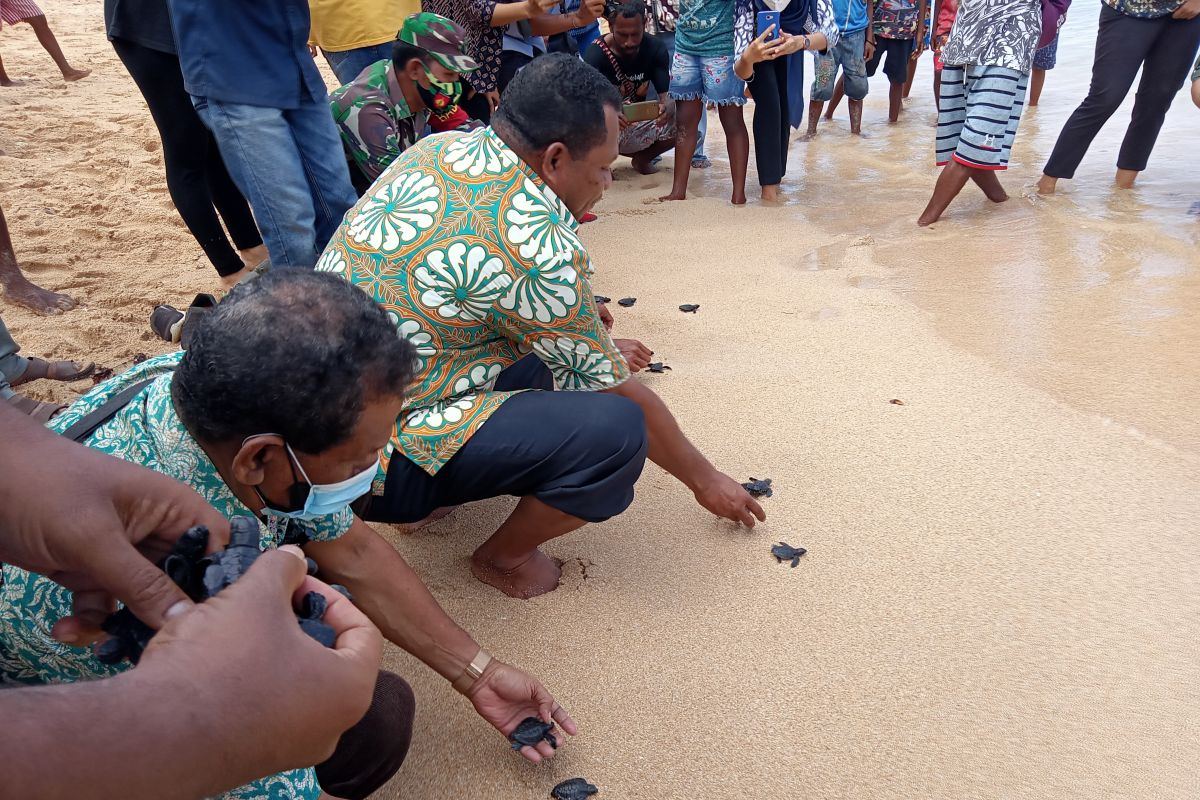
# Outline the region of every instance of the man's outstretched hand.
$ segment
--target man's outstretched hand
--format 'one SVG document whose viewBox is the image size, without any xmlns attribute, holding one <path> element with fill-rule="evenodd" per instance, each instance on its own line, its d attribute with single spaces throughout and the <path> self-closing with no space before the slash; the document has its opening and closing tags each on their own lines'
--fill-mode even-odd
<svg viewBox="0 0 1200 800">
<path fill-rule="evenodd" d="M 476 683 L 466 695 L 481 717 L 507 737 L 525 718 L 536 717 L 545 722 L 553 722 L 566 734 L 573 736 L 578 732 L 577 726 L 565 709 L 561 707 L 539 681 L 516 667 L 493 660 Z M 555 756 L 555 749 L 543 740 L 536 747 L 524 746 L 520 751 L 524 757 L 535 764 Z M 558 741 L 560 748 L 564 740 L 560 735 Z"/>
<path fill-rule="evenodd" d="M 716 515 L 741 524 L 752 529 L 758 521 L 766 521 L 766 515 L 760 504 L 751 496 L 741 484 L 728 476 L 714 470 L 711 476 L 700 484 L 694 492 L 697 502 L 702 506 Z"/>
</svg>

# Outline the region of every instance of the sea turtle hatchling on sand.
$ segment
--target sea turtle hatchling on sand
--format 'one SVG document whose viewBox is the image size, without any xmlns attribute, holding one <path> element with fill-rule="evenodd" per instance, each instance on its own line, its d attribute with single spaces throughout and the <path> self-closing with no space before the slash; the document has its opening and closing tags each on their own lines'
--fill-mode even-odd
<svg viewBox="0 0 1200 800">
<path fill-rule="evenodd" d="M 773 496 L 772 480 L 770 478 L 764 479 L 759 479 L 751 477 L 749 481 L 742 484 L 746 491 L 756 498 Z"/>
<path fill-rule="evenodd" d="M 627 298 L 622 298 L 617 301 L 619 305 L 626 308 L 631 307 L 635 304 L 637 299 L 633 297 L 625 297 Z"/>
<path fill-rule="evenodd" d="M 556 785 L 551 792 L 551 796 L 557 800 L 585 800 L 590 796 L 598 794 L 599 788 L 582 778 L 572 778 Z"/>
<path fill-rule="evenodd" d="M 800 557 L 807 552 L 805 548 L 801 548 L 793 547 L 783 542 L 781 542 L 771 548 L 771 553 L 776 558 L 778 563 L 782 563 L 787 560 L 791 560 L 791 567 L 794 568 L 798 565 Z"/>
<path fill-rule="evenodd" d="M 682 304 L 678 307 L 680 311 L 686 313 L 696 313 L 701 306 L 698 304 Z"/>
<path fill-rule="evenodd" d="M 653 362 L 647 365 L 648 371 L 652 373 L 663 373 L 668 370 L 672 370 L 670 366 L 666 365 L 662 362 Z"/>
<path fill-rule="evenodd" d="M 594 299 L 597 304 L 606 304 L 611 302 L 611 298 L 606 296 L 600 295 L 594 295 Z"/>
<path fill-rule="evenodd" d="M 551 732 L 554 727 L 554 723 L 547 723 L 536 717 L 527 717 L 507 736 L 512 743 L 512 750 L 519 750 L 525 746 L 533 747 L 543 740 L 548 741 L 552 748 L 557 749 L 557 739 Z"/>
</svg>

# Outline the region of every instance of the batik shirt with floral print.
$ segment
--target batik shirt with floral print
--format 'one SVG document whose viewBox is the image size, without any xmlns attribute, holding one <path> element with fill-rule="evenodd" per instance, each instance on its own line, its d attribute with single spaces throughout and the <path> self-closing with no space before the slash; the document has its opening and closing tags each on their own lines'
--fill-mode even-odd
<svg viewBox="0 0 1200 800">
<path fill-rule="evenodd" d="M 368 293 L 388 312 L 399 332 L 415 346 L 418 356 L 417 375 L 391 441 L 384 451 L 375 490 L 380 492 L 388 464 L 397 451 L 434 475 L 513 393 L 493 390 L 499 372 L 532 352 L 549 367 L 558 391 L 597 391 L 612 388 L 629 379 L 629 368 L 601 322 L 590 284 L 592 264 L 577 235 L 578 223 L 566 206 L 490 127 L 471 132 L 428 136 L 401 155 L 348 214 L 318 263 L 317 269 L 342 275 Z"/>
<path fill-rule="evenodd" d="M 87 439 L 87 447 L 170 476 L 190 486 L 226 517 L 253 514 L 230 490 L 207 455 L 179 419 L 171 398 L 171 376 L 183 353 L 178 352 L 148 360 L 91 390 L 48 425 L 60 433 L 127 387 L 149 379 L 153 381 Z M 47 578 L 4 564 L 0 596 L 0 687 L 7 683 L 31 684 L 68 683 L 111 676 L 128 668 L 127 664 L 112 666 L 98 661 L 89 649 L 61 645 L 49 635 L 54 623 L 71 612 L 72 593 Z M 253 798 L 294 798 L 312 800 L 320 796 L 320 788 L 313 769 L 298 769 L 267 777 L 219 796 L 228 800 L 249 800 Z M 331 540 L 348 531 L 354 516 L 348 507 L 337 513 L 311 522 L 299 523 L 310 540 Z M 283 540 L 283 527 L 261 525 L 263 547 L 277 547 Z"/>
</svg>

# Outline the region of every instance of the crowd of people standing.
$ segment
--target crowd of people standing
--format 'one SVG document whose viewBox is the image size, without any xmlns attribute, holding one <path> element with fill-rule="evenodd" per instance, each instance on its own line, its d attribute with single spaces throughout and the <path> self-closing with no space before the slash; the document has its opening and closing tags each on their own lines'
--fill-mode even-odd
<svg viewBox="0 0 1200 800">
<path fill-rule="evenodd" d="M 726 134 L 734 204 L 745 203 L 752 129 L 762 200 L 778 200 L 792 135 L 807 110 L 810 138 L 845 94 L 853 132 L 860 132 L 869 76 L 882 66 L 889 83 L 889 121 L 897 122 L 920 53 L 933 49 L 939 117 L 933 145 L 942 172 L 919 224 L 933 224 L 969 181 L 996 202 L 1029 91 L 1050 68 L 1068 0 L 794 0 L 781 9 L 749 0 L 425 0 L 423 7 L 401 0 L 105 0 L 104 21 L 112 47 L 142 93 L 162 140 L 165 180 L 180 215 L 230 293 L 197 313 L 156 314 L 154 332 L 187 348 L 145 361 L 65 407 L 25 399 L 10 388 L 34 380 L 76 380 L 92 365 L 24 357 L 0 321 L 0 422 L 14 434 L 0 439 L 0 682 L 37 686 L 0 695 L 6 719 L 18 719 L 27 743 L 7 738 L 18 788 L 55 774 L 63 789 L 104 795 L 169 788 L 231 797 L 366 797 L 397 773 L 410 745 L 415 699 L 405 680 L 378 669 L 383 637 L 415 656 L 459 691 L 486 722 L 507 737 L 528 716 L 576 733 L 570 714 L 533 675 L 493 657 L 440 607 L 420 578 L 369 522 L 422 524 L 451 508 L 494 496 L 519 496 L 515 509 L 470 556 L 471 576 L 506 595 L 527 599 L 556 589 L 562 569 L 540 549 L 545 542 L 626 511 L 647 458 L 686 485 L 701 508 L 750 528 L 766 514 L 744 487 L 708 460 L 655 392 L 630 376 L 648 367 L 652 353 L 641 340 L 613 338 L 614 317 L 591 289 L 592 264 L 578 232 L 609 187 L 619 154 L 645 174 L 675 151 L 670 201 L 686 200 L 690 169 L 705 167 L 704 132 L 710 106 Z M 1170 103 L 1193 67 L 1193 97 L 1200 106 L 1200 0 L 1103 0 L 1091 90 L 1062 131 L 1039 188 L 1046 193 L 1074 173 L 1092 140 L 1143 73 L 1118 165 L 1117 184 L 1128 187 L 1147 162 Z M 301 559 L 274 553 L 220 600 L 194 607 L 149 564 L 191 523 L 208 523 L 219 547 L 236 515 L 258 519 L 264 547 L 312 558 L 322 579 L 348 587 L 353 603 L 304 573 Z M 253 748 L 236 733 L 250 727 L 224 664 L 199 679 L 217 711 L 196 720 L 246 751 L 201 753 L 172 768 L 169 748 L 181 746 L 169 713 L 186 701 L 182 663 L 207 645 L 256 675 L 249 686 L 282 724 L 304 727 Z M 102 744 L 99 758 L 65 769 L 37 742 L 66 735 L 54 717 L 34 713 L 40 703 L 75 703 L 82 718 L 128 724 L 113 701 L 157 704 L 163 718 Z M 161 631 L 137 671 L 100 661 L 88 648 L 115 595 Z M 90 538 L 48 500 L 46 476 L 9 469 L 32 450 L 75 477 L 86 513 L 103 531 Z M 73 302 L 26 281 L 0 213 L 0 280 L 8 297 L 44 313 L 69 311 Z M 327 594 L 339 640 L 330 653 L 289 629 L 292 595 L 301 588 Z M 65 62 L 38 8 L 26 0 L 0 0 L 0 20 L 30 22 L 68 81 L 86 77 Z M 272 672 L 270 647 L 325 681 Z M 296 686 L 323 696 L 316 714 L 294 711 Z M 320 53 L 341 84 L 330 94 L 313 59 Z M 533 763 L 555 755 L 545 742 L 520 750 Z M 803 101 L 805 52 L 815 67 L 809 102 Z M 241 625 L 261 633 L 254 641 L 237 639 Z"/>
</svg>

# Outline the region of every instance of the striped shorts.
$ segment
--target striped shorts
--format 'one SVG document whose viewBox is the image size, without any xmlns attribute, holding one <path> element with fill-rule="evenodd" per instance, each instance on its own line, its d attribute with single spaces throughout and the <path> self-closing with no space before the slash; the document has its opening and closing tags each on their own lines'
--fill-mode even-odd
<svg viewBox="0 0 1200 800">
<path fill-rule="evenodd" d="M 42 9 L 32 0 L 0 0 L 0 20 L 5 24 L 12 25 L 27 19 L 44 15 Z"/>
<path fill-rule="evenodd" d="M 1006 170 L 1023 109 L 1029 74 L 1002 67 L 982 65 L 961 66 L 945 66 L 942 73 L 936 146 L 937 150 L 936 160 L 939 167 L 952 160 L 971 168 L 994 170 Z"/>
</svg>

